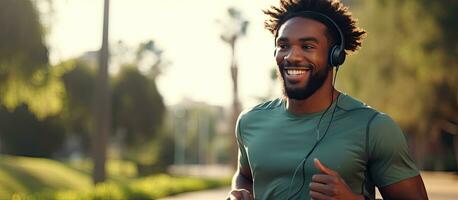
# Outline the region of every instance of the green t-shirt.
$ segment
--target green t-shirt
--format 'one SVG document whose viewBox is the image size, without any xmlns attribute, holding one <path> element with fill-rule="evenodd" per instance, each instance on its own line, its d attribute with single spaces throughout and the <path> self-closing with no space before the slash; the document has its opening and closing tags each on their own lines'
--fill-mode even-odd
<svg viewBox="0 0 458 200">
<path fill-rule="evenodd" d="M 313 158 L 317 158 L 326 166 L 338 172 L 354 193 L 363 194 L 370 198 L 375 198 L 375 186 L 380 187 L 386 186 L 420 174 L 409 154 L 407 145 L 401 129 L 390 117 L 371 108 L 357 100 L 342 93 L 322 118 L 318 130 L 317 125 L 324 111 L 310 114 L 295 115 L 287 111 L 285 99 L 278 99 L 258 105 L 242 113 L 238 119 L 236 134 L 240 151 L 239 164 L 250 169 L 253 177 L 253 189 L 255 199 L 263 199 L 283 200 L 300 190 L 301 184 L 305 184 L 293 199 L 309 199 L 309 185 L 312 175 L 319 173 L 313 164 Z M 300 164 L 319 139 L 325 134 L 325 136 L 312 152 L 306 161 L 303 172 Z M 335 108 L 334 116 L 327 132 L 325 131 L 329 124 L 334 108 Z M 296 175 L 293 181 L 293 173 L 298 169 Z"/>
</svg>

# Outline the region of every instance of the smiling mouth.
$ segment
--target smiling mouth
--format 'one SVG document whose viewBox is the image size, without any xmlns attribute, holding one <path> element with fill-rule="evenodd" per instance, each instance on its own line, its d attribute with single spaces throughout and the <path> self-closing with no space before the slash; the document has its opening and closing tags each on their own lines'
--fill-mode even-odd
<svg viewBox="0 0 458 200">
<path fill-rule="evenodd" d="M 313 69 L 309 68 L 285 68 L 284 71 L 285 71 L 287 75 L 299 76 L 305 74 Z"/>
</svg>

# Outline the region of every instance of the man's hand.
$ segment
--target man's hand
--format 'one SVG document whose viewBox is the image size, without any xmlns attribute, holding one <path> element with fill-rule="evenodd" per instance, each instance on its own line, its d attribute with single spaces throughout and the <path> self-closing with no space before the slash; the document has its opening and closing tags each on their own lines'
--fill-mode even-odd
<svg viewBox="0 0 458 200">
<path fill-rule="evenodd" d="M 365 198 L 361 195 L 358 195 L 353 193 L 349 187 L 341 177 L 338 173 L 328 168 L 322 164 L 319 160 L 315 158 L 314 163 L 315 167 L 323 174 L 316 174 L 312 176 L 312 180 L 310 184 L 310 195 L 313 200 L 325 200 L 329 199 L 342 200 L 362 200 Z"/>
<path fill-rule="evenodd" d="M 228 196 L 227 200 L 253 200 L 253 197 L 249 191 L 245 189 L 235 189 L 237 190 L 232 190 L 229 194 L 229 198 Z"/>
</svg>

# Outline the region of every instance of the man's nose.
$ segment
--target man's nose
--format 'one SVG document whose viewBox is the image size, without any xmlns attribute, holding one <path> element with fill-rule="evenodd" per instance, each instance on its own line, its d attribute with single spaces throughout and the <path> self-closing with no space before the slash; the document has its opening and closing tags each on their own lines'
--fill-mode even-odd
<svg viewBox="0 0 458 200">
<path fill-rule="evenodd" d="M 300 63 L 302 61 L 303 57 L 301 51 L 302 50 L 297 47 L 292 47 L 284 58 L 286 60 L 291 63 Z"/>
</svg>

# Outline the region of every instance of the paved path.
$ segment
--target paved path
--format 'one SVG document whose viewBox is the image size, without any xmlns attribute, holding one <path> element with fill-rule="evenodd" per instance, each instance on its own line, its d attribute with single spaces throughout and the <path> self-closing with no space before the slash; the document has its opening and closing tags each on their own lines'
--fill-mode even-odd
<svg viewBox="0 0 458 200">
<path fill-rule="evenodd" d="M 454 175 L 450 173 L 434 172 L 422 172 L 422 176 L 424 180 L 428 193 L 429 199 L 434 200 L 458 200 L 458 176 Z M 166 198 L 160 200 L 223 200 L 226 196 L 229 191 L 229 187 L 225 187 L 223 188 L 216 189 L 197 192 L 192 192 L 178 195 Z"/>
<path fill-rule="evenodd" d="M 458 176 L 450 173 L 432 172 L 425 173 L 421 173 L 424 180 L 426 189 L 427 189 L 430 200 L 458 200 Z"/>
</svg>

